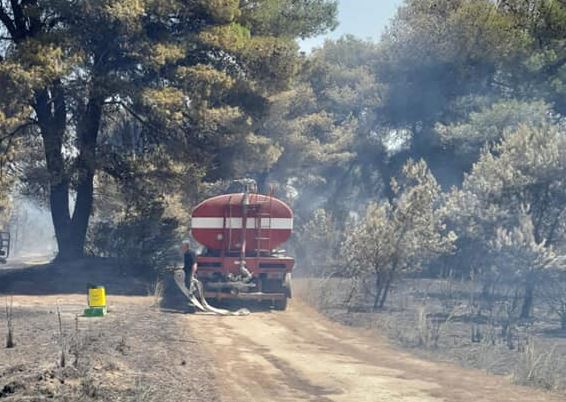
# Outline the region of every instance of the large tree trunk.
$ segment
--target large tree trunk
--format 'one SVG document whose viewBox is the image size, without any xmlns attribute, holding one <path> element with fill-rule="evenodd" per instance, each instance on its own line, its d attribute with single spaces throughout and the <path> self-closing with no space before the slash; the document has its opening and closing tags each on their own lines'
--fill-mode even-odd
<svg viewBox="0 0 566 402">
<path fill-rule="evenodd" d="M 63 91 L 59 83 L 55 83 L 51 89 L 41 91 L 36 94 L 36 103 L 35 107 L 44 143 L 44 147 L 50 184 L 50 202 L 51 212 L 58 248 L 57 259 L 65 261 L 79 258 L 83 256 L 87 230 L 93 204 L 94 177 L 96 168 L 96 144 L 102 113 L 103 101 L 102 97 L 92 97 L 82 111 L 77 129 L 78 140 L 77 145 L 79 153 L 77 160 L 77 174 L 76 199 L 74 211 L 71 218 L 69 205 L 70 177 L 65 168 L 63 152 L 63 140 L 66 129 L 66 109 Z"/>
<path fill-rule="evenodd" d="M 69 208 L 69 178 L 65 168 L 64 158 L 62 152 L 62 146 L 66 125 L 66 109 L 63 94 L 58 82 L 49 90 L 45 89 L 36 93 L 35 108 L 44 145 L 44 149 L 49 177 L 49 185 L 50 191 L 49 198 L 51 214 L 58 247 L 59 253 L 70 243 L 72 236 L 70 230 L 71 219 Z"/>
<path fill-rule="evenodd" d="M 77 162 L 78 174 L 78 178 L 76 190 L 76 200 L 75 207 L 71 222 L 71 232 L 73 237 L 69 246 L 69 250 L 71 257 L 83 255 L 88 225 L 93 206 L 94 184 L 94 179 L 96 168 L 96 144 L 101 120 L 103 104 L 103 99 L 94 97 L 90 99 L 84 111 L 78 127 L 78 144 L 79 154 Z"/>
</svg>

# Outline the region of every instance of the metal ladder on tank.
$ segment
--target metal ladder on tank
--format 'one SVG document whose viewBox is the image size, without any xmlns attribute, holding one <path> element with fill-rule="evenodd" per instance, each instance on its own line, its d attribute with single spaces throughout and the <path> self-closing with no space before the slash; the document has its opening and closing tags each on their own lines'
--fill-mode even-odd
<svg viewBox="0 0 566 402">
<path fill-rule="evenodd" d="M 230 196 L 228 200 L 228 204 L 224 207 L 223 228 L 223 241 L 224 245 L 223 249 L 223 253 L 231 251 L 232 247 L 232 214 L 232 196 Z M 228 231 L 228 244 L 226 248 L 226 231 Z"/>
<path fill-rule="evenodd" d="M 256 244 L 256 256 L 259 257 L 263 253 L 269 254 L 272 252 L 271 247 L 272 211 L 272 196 L 270 195 L 268 200 L 266 200 L 267 196 L 262 196 L 265 197 L 263 201 L 257 201 L 258 209 L 255 216 L 256 238 L 255 236 Z M 263 212 L 262 206 L 269 204 L 269 208 L 268 212 Z M 264 218 L 268 223 L 267 227 L 262 226 Z"/>
</svg>

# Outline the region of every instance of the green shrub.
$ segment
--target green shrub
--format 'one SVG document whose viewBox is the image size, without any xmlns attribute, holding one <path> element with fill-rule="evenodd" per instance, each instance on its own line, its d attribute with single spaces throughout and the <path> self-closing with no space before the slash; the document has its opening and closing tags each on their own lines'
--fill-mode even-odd
<svg viewBox="0 0 566 402">
<path fill-rule="evenodd" d="M 164 216 L 165 207 L 161 201 L 150 201 L 142 207 L 135 210 L 129 210 L 118 221 L 100 221 L 93 224 L 89 234 L 89 250 L 92 254 L 103 257 L 117 258 L 127 265 L 138 267 L 144 270 L 165 270 L 175 263 L 175 256 L 170 252 L 178 242 L 176 231 L 179 226 L 177 219 Z"/>
</svg>

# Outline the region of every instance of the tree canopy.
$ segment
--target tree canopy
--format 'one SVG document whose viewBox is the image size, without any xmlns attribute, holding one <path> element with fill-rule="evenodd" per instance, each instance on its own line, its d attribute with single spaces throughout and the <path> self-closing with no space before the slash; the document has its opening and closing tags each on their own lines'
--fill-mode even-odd
<svg viewBox="0 0 566 402">
<path fill-rule="evenodd" d="M 0 79 L 5 89 L 0 95 L 0 126 L 7 141 L 27 135 L 41 137 L 48 177 L 50 205 L 61 258 L 81 256 L 93 202 L 96 171 L 118 172 L 108 160 L 123 158 L 124 152 L 115 141 L 106 141 L 116 156 L 108 159 L 102 155 L 101 138 L 110 134 L 118 125 L 116 119 L 135 121 L 138 125 L 139 149 L 123 146 L 127 153 L 150 153 L 162 148 L 173 158 L 181 158 L 186 163 L 196 163 L 206 171 L 206 176 L 213 179 L 264 169 L 278 159 L 279 151 L 276 146 L 256 133 L 255 124 L 267 108 L 267 95 L 288 85 L 298 66 L 298 49 L 294 39 L 320 33 L 335 26 L 336 4 L 331 1 L 213 1 L 107 0 L 98 2 L 49 0 L 37 1 L 20 0 L 0 3 Z M 72 214 L 69 202 L 71 192 L 76 195 Z"/>
<path fill-rule="evenodd" d="M 374 307 L 383 306 L 395 275 L 448 264 L 450 270 L 494 284 L 502 277 L 512 278 L 525 318 L 530 312 L 542 271 L 555 278 L 553 258 L 566 250 L 564 219 L 564 116 L 566 112 L 566 6 L 562 0 L 405 0 L 378 42 L 348 36 L 328 41 L 308 54 L 301 52 L 297 40 L 326 32 L 337 26 L 336 0 L 105 0 L 100 2 L 51 0 L 0 0 L 0 145 L 4 191 L 0 200 L 7 220 L 10 213 L 9 193 L 13 190 L 42 199 L 50 206 L 61 258 L 76 258 L 86 251 L 103 256 L 136 254 L 141 259 L 158 261 L 171 242 L 187 232 L 190 206 L 208 196 L 228 189 L 230 179 L 254 178 L 262 191 L 275 183 L 295 211 L 296 236 L 290 243 L 306 271 L 320 276 L 342 268 L 349 278 L 372 291 Z"/>
</svg>

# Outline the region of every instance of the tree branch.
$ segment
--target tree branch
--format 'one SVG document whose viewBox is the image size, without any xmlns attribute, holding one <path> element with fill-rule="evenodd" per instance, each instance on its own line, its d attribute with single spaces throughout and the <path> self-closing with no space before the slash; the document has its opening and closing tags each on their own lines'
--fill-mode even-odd
<svg viewBox="0 0 566 402">
<path fill-rule="evenodd" d="M 0 20 L 8 31 L 12 37 L 16 37 L 16 28 L 13 21 L 12 21 L 10 17 L 7 13 L 2 4 L 1 2 L 0 4 Z"/>
<path fill-rule="evenodd" d="M 25 17 L 22 8 L 22 4 L 20 4 L 18 0 L 10 0 L 13 16 L 14 16 L 13 23 L 17 31 L 21 33 L 25 32 L 26 30 Z"/>
<path fill-rule="evenodd" d="M 6 136 L 0 138 L 0 144 L 7 139 L 8 143 L 2 151 L 2 155 L 0 157 L 0 180 L 4 179 L 3 178 L 4 168 L 4 160 L 6 160 L 12 147 L 13 142 L 19 132 L 26 128 L 31 126 L 35 124 L 34 122 L 28 122 L 19 126 L 14 130 Z"/>
<path fill-rule="evenodd" d="M 153 128 L 157 128 L 136 112 L 122 101 L 109 101 L 104 103 L 106 104 L 104 105 L 117 105 L 121 107 L 133 117 L 145 126 Z"/>
<path fill-rule="evenodd" d="M 25 129 L 32 126 L 36 125 L 36 121 L 29 121 L 19 126 L 9 133 L 7 135 L 0 137 L 0 143 L 8 139 L 10 141 L 20 132 Z"/>
</svg>

